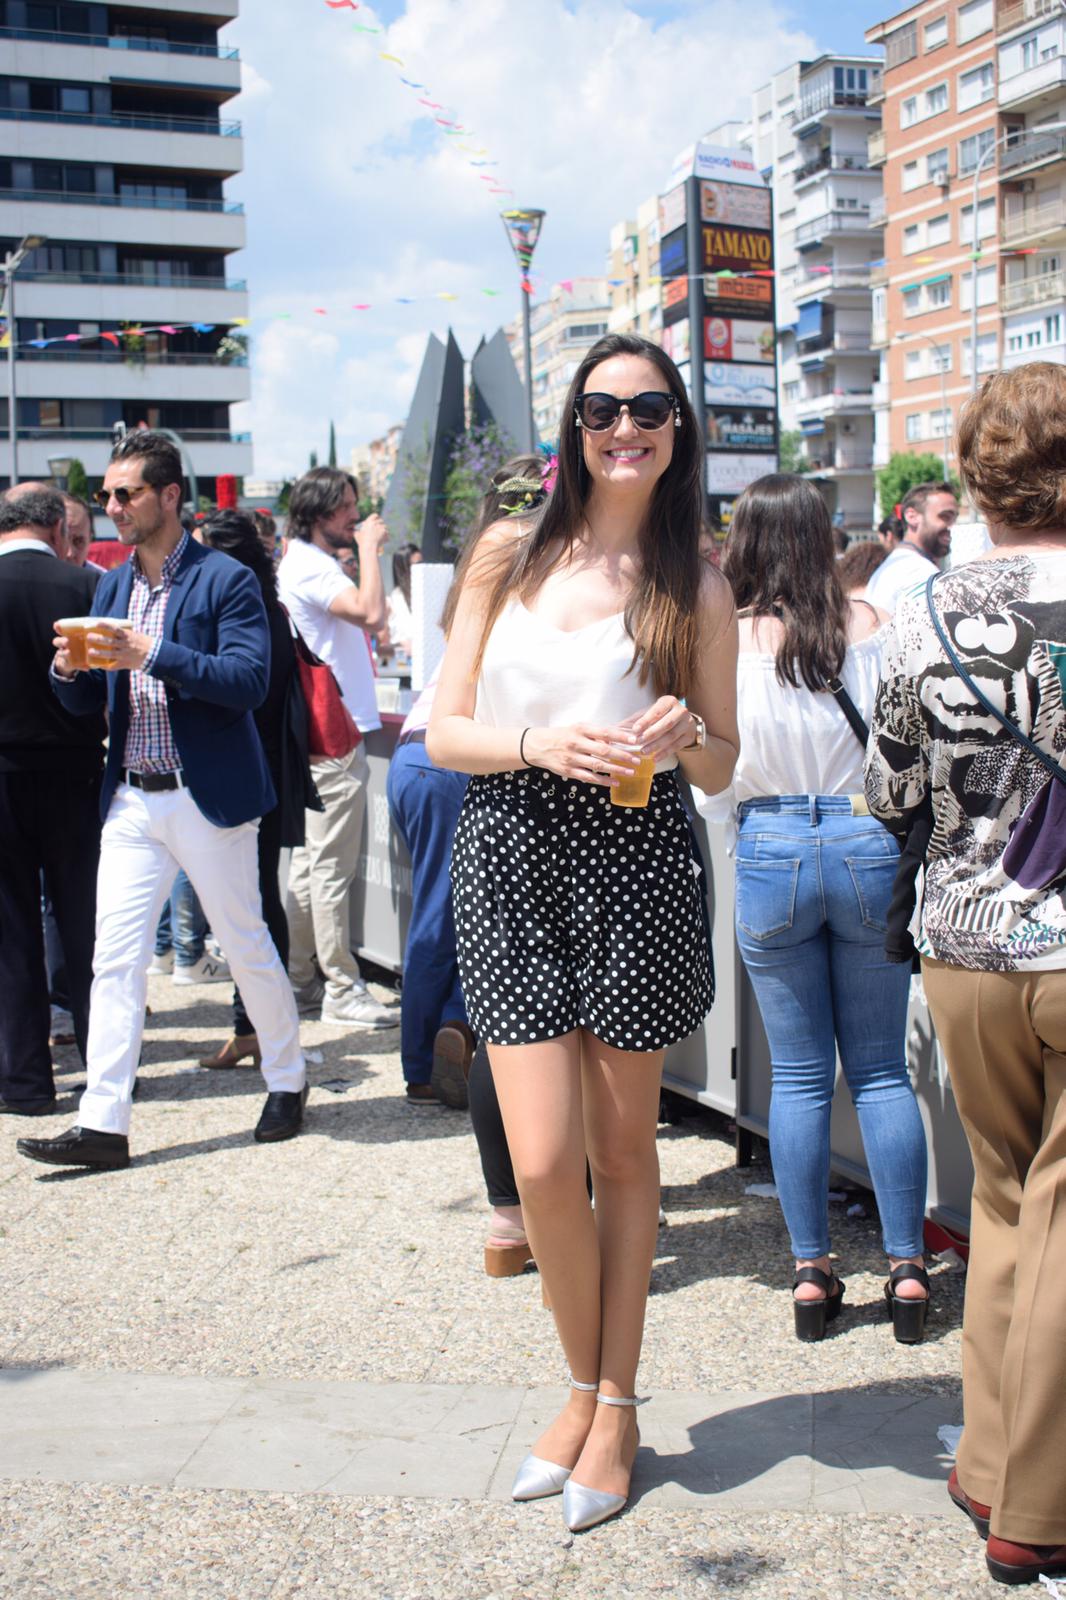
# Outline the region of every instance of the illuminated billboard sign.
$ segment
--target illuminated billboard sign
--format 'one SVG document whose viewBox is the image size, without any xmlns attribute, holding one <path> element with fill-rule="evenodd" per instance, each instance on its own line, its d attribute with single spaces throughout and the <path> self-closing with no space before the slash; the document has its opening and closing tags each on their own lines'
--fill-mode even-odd
<svg viewBox="0 0 1066 1600">
<path fill-rule="evenodd" d="M 735 362 L 710 362 L 705 367 L 705 402 L 710 407 L 751 406 L 773 409 L 776 403 L 775 376 L 773 369 L 764 365 Z"/>
<path fill-rule="evenodd" d="M 741 186 L 733 183 L 701 182 L 700 189 L 701 222 L 728 224 L 768 230 L 771 226 L 771 197 L 769 189 Z"/>
<path fill-rule="evenodd" d="M 709 312 L 727 314 L 734 317 L 746 315 L 765 319 L 773 307 L 773 286 L 772 279 L 765 277 L 742 278 L 738 277 L 726 278 L 704 278 L 704 292 Z"/>
<path fill-rule="evenodd" d="M 773 241 L 771 232 L 737 227 L 724 224 L 704 224 L 701 229 L 702 243 L 702 265 L 706 272 L 725 270 L 742 271 L 772 270 L 773 261 Z"/>
<path fill-rule="evenodd" d="M 662 331 L 661 343 L 664 350 L 679 365 L 688 361 L 691 355 L 690 338 L 690 324 L 688 319 L 684 318 L 664 327 Z"/>
<path fill-rule="evenodd" d="M 772 322 L 743 320 L 719 316 L 709 316 L 704 319 L 704 357 L 709 361 L 775 362 L 775 330 Z"/>
<path fill-rule="evenodd" d="M 706 411 L 706 433 L 708 450 L 731 452 L 772 452 L 775 448 L 775 411 L 744 406 L 708 407 Z"/>
</svg>

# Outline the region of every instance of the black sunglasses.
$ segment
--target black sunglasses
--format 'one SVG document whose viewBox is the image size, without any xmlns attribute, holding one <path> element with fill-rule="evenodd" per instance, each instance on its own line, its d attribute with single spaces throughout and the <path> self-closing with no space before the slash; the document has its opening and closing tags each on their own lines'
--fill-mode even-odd
<svg viewBox="0 0 1066 1600">
<path fill-rule="evenodd" d="M 636 427 L 644 431 L 655 431 L 665 426 L 673 415 L 676 425 L 680 426 L 680 408 L 676 397 L 669 392 L 647 391 L 626 399 L 599 392 L 587 392 L 577 397 L 575 407 L 576 420 L 590 432 L 606 431 L 617 423 L 624 406 Z"/>
<path fill-rule="evenodd" d="M 92 497 L 95 502 L 104 511 L 113 497 L 124 509 L 137 496 L 147 491 L 150 485 L 141 485 L 130 488 L 123 486 L 109 490 L 102 489 L 95 492 Z"/>
</svg>

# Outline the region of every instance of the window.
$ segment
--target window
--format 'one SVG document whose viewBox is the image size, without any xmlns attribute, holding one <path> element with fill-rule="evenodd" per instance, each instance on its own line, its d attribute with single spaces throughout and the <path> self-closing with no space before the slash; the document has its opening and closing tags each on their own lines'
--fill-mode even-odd
<svg viewBox="0 0 1066 1600">
<path fill-rule="evenodd" d="M 977 270 L 977 306 L 987 306 L 995 303 L 997 284 L 997 268 L 994 265 Z M 973 273 L 967 272 L 962 275 L 961 284 L 960 309 L 965 311 L 973 308 Z"/>
<path fill-rule="evenodd" d="M 930 432 L 930 437 L 937 438 L 942 438 L 950 434 L 952 426 L 952 413 L 949 407 L 945 409 L 936 409 L 929 414 Z"/>
<path fill-rule="evenodd" d="M 948 41 L 948 19 L 946 15 L 926 25 L 924 32 L 924 48 L 927 52 L 936 48 Z"/>
<path fill-rule="evenodd" d="M 992 28 L 994 20 L 994 0 L 970 0 L 969 4 L 962 5 L 958 11 L 956 38 L 957 44 L 963 44 Z"/>
<path fill-rule="evenodd" d="M 960 112 L 993 98 L 995 91 L 993 63 L 988 62 L 971 71 L 962 74 L 958 81 L 957 108 Z"/>
<path fill-rule="evenodd" d="M 902 101 L 900 113 L 901 128 L 910 128 L 918 119 L 918 98 L 912 96 Z"/>
<path fill-rule="evenodd" d="M 882 285 L 873 290 L 871 300 L 871 313 L 872 321 L 876 323 L 884 323 L 887 318 L 887 291 Z"/>
<path fill-rule="evenodd" d="M 921 224 L 911 224 L 904 229 L 903 240 L 903 254 L 913 254 L 922 247 Z"/>
<path fill-rule="evenodd" d="M 942 280 L 925 286 L 925 295 L 926 309 L 940 309 L 951 304 L 952 285 L 950 275 Z"/>
<path fill-rule="evenodd" d="M 1044 343 L 1049 344 L 1056 344 L 1062 341 L 1062 313 L 1056 313 L 1045 318 L 1044 325 Z M 979 341 L 978 359 L 980 371 L 980 339 Z"/>
<path fill-rule="evenodd" d="M 915 160 L 904 164 L 902 171 L 902 187 L 905 192 L 912 190 L 920 185 L 922 181 L 919 162 Z"/>
<path fill-rule="evenodd" d="M 786 404 L 794 403 L 799 398 L 800 390 L 800 386 L 799 382 L 788 382 L 783 385 L 783 397 Z"/>
<path fill-rule="evenodd" d="M 996 229 L 996 202 L 993 197 L 978 203 L 978 240 L 994 236 Z M 960 244 L 972 244 L 973 236 L 973 209 L 972 204 L 962 208 L 959 215 L 959 232 L 958 236 Z"/>
<path fill-rule="evenodd" d="M 905 357 L 905 378 L 910 381 L 924 376 L 925 360 L 925 351 L 917 349 L 907 350 Z"/>
<path fill-rule="evenodd" d="M 948 109 L 948 88 L 946 83 L 941 83 L 925 91 L 924 99 L 925 115 L 930 116 L 939 114 Z"/>
<path fill-rule="evenodd" d="M 908 414 L 905 420 L 905 433 L 907 442 L 914 442 L 922 440 L 925 436 L 923 413 Z"/>
<path fill-rule="evenodd" d="M 950 242 L 951 235 L 950 218 L 949 214 L 945 213 L 929 219 L 926 225 L 926 244 L 931 247 L 945 244 Z"/>
<path fill-rule="evenodd" d="M 948 180 L 949 156 L 949 151 L 946 146 L 929 154 L 926 158 L 927 181 L 933 183 L 943 183 Z"/>
<path fill-rule="evenodd" d="M 996 137 L 995 129 L 986 129 L 959 142 L 959 175 L 962 176 L 975 171 L 982 157 L 994 145 Z"/>
<path fill-rule="evenodd" d="M 1038 35 L 1034 33 L 1028 36 L 1020 42 L 1021 56 L 1021 71 L 1029 70 L 1037 65 L 1038 57 Z"/>
<path fill-rule="evenodd" d="M 997 337 L 995 333 L 979 334 L 977 344 L 979 373 L 994 371 L 998 365 L 997 354 Z M 962 371 L 965 376 L 970 376 L 972 372 L 971 341 L 968 337 L 962 340 Z M 1023 348 L 1020 343 L 1017 348 Z"/>
<path fill-rule="evenodd" d="M 921 311 L 921 289 L 916 287 L 911 289 L 904 289 L 903 294 L 904 315 L 908 317 L 918 315 Z"/>
<path fill-rule="evenodd" d="M 59 110 L 64 113 L 84 115 L 90 113 L 90 93 L 88 88 L 61 86 L 59 94 Z"/>
</svg>

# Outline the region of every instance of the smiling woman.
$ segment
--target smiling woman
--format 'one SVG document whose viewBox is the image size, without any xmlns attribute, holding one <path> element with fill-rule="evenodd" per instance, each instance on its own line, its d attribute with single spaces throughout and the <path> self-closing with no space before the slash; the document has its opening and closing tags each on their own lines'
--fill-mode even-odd
<svg viewBox="0 0 1066 1600">
<path fill-rule="evenodd" d="M 486 1040 L 529 1238 L 552 1304 L 571 1376 L 572 1396 L 521 1467 L 512 1492 L 520 1500 L 564 1492 L 564 1520 L 573 1531 L 602 1521 L 624 1506 L 638 1436 L 632 1408 L 658 1211 L 656 1119 L 664 1049 L 699 1026 L 714 995 L 697 857 L 677 782 L 677 766 L 704 788 L 723 788 L 736 762 L 735 625 L 727 583 L 700 558 L 702 443 L 680 375 L 665 352 L 641 338 L 617 335 L 600 340 L 581 362 L 563 408 L 557 485 L 533 525 L 517 539 L 507 523 L 487 531 L 468 559 L 426 745 L 435 763 L 472 774 L 456 834 L 452 872 L 460 968 L 471 1024 Z M 586 1152 L 596 1195 L 594 1222 L 585 1185 Z"/>
</svg>

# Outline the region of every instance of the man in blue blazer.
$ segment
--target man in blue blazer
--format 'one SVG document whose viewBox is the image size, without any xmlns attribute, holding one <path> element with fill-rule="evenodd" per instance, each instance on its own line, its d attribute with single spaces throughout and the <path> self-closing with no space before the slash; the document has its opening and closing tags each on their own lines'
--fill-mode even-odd
<svg viewBox="0 0 1066 1600">
<path fill-rule="evenodd" d="M 139 429 L 115 446 L 99 498 L 133 555 L 101 580 L 92 607 L 102 627 L 90 634 L 89 670 L 75 670 L 67 639 L 58 636 L 52 683 L 62 704 L 76 714 L 110 712 L 110 742 L 101 798 L 103 820 L 85 1089 L 77 1126 L 57 1138 L 19 1140 L 22 1154 L 51 1164 L 111 1168 L 127 1166 L 131 1098 L 143 1028 L 148 966 L 156 924 L 179 867 L 185 868 L 230 964 L 260 1041 L 268 1097 L 254 1135 L 260 1143 L 293 1137 L 300 1129 L 307 1090 L 294 996 L 262 916 L 258 883 L 257 820 L 277 803 L 252 714 L 267 694 L 270 654 L 268 623 L 257 582 L 249 569 L 193 541 L 178 520 L 184 484 L 179 453 L 166 435 Z"/>
</svg>

